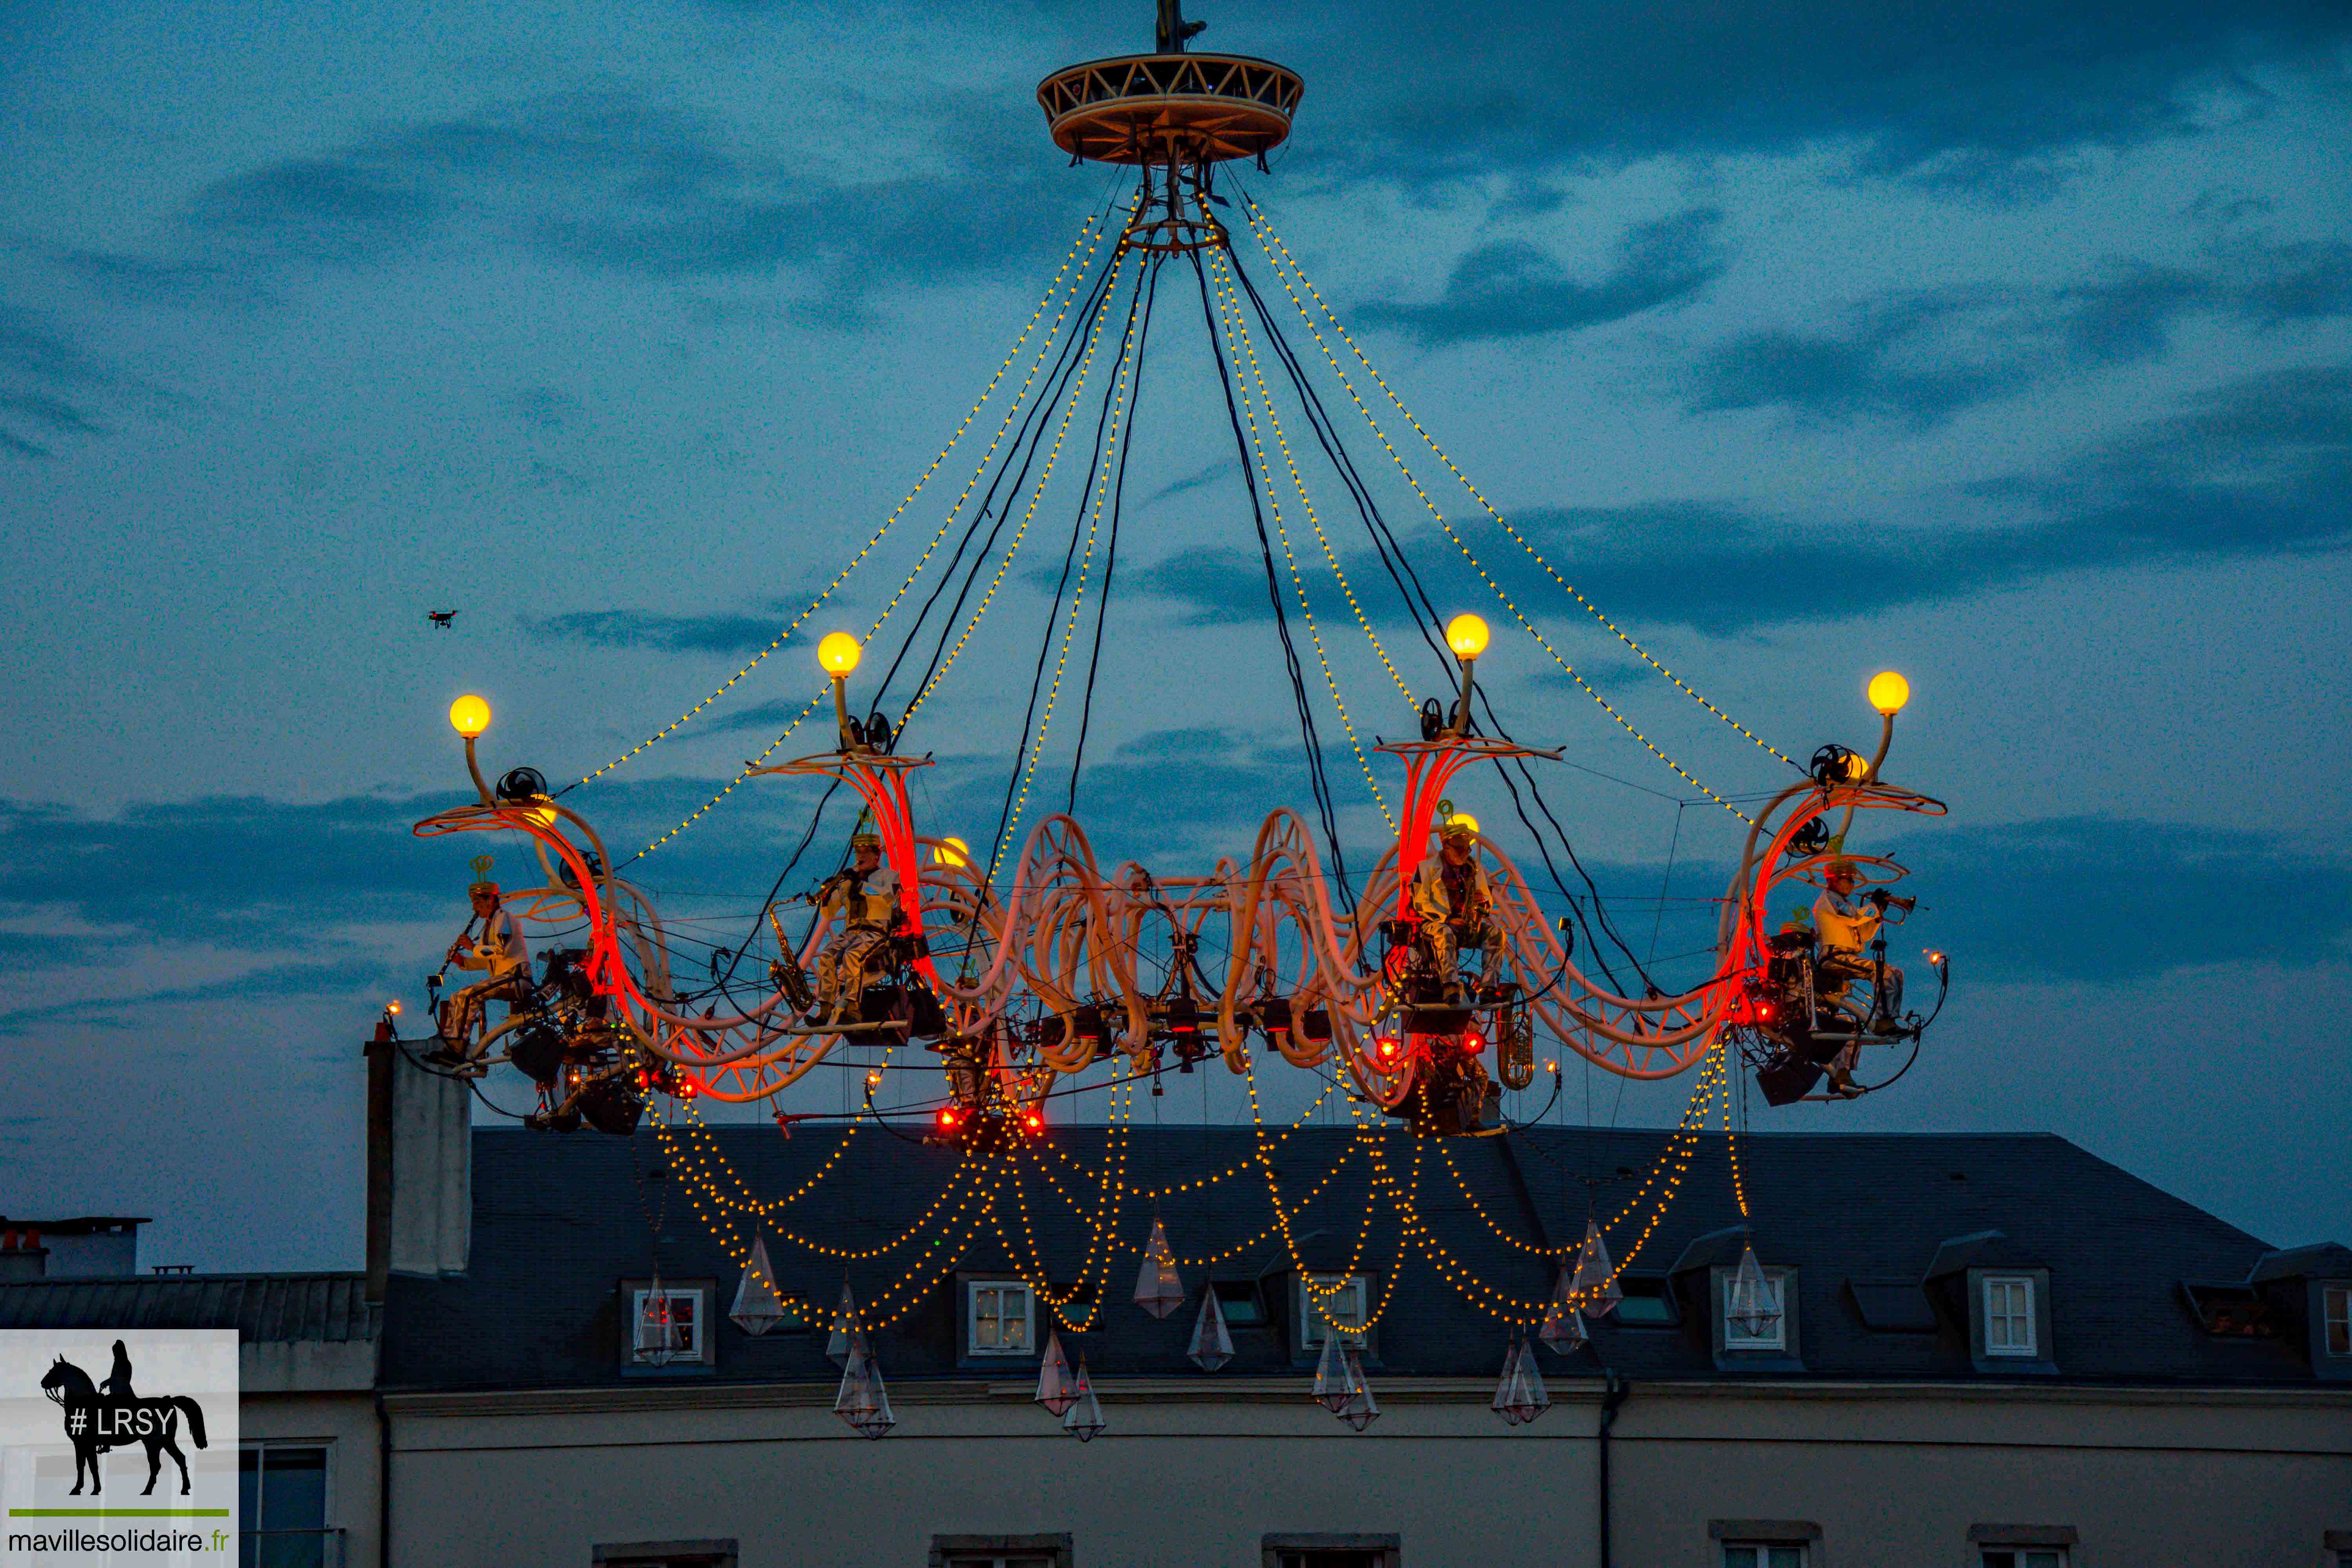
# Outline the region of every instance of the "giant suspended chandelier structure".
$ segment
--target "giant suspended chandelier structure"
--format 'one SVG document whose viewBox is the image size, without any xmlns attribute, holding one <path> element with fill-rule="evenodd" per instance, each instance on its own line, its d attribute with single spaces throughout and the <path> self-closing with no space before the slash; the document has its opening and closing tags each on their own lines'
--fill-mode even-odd
<svg viewBox="0 0 2352 1568">
<path fill-rule="evenodd" d="M 493 715 L 471 694 L 452 707 L 476 798 L 416 824 L 419 837 L 490 834 L 528 842 L 534 885 L 501 889 L 478 863 L 475 916 L 451 958 L 487 977 L 437 1004 L 429 1068 L 468 1079 L 509 1064 L 536 1088 L 535 1129 L 632 1131 L 647 1114 L 704 1221 L 744 1269 L 738 1321 L 776 1321 L 769 1240 L 866 1269 L 882 1282 L 861 1308 L 845 1288 L 833 1323 L 845 1422 L 870 1436 L 895 1424 L 871 1342 L 946 1277 L 984 1225 L 1005 1239 L 1060 1328 L 1092 1327 L 1123 1260 L 1141 1259 L 1137 1304 L 1161 1316 L 1189 1300 L 1185 1278 L 1242 1247 L 1188 1258 L 1139 1215 L 1166 1195 L 1263 1182 L 1274 1219 L 1262 1234 L 1309 1277 L 1291 1228 L 1339 1170 L 1278 1178 L 1271 1152 L 1336 1095 L 1357 1130 L 1339 1159 L 1369 1163 L 1360 1260 L 1383 1211 L 1394 1237 L 1386 1280 L 1414 1258 L 1511 1331 L 1494 1409 L 1516 1425 L 1549 1406 L 1533 1346 L 1573 1354 L 1673 1200 L 1703 1129 L 1735 1131 L 1743 1064 L 1771 1102 L 1870 1092 L 1866 1060 L 1916 1050 L 1949 981 L 1939 953 L 1929 1011 L 1906 1010 L 1886 942 L 1912 905 L 1887 890 L 1906 868 L 1851 846 L 1877 814 L 1939 816 L 1943 805 L 1884 775 L 1907 682 L 1888 671 L 1869 685 L 1880 729 L 1871 754 L 1827 743 L 1801 764 L 1722 710 L 1591 600 L 1462 473 L 1345 328 L 1232 167 L 1267 169 L 1305 96 L 1301 78 L 1272 61 L 1188 49 L 1200 26 L 1161 0 L 1155 50 L 1056 70 L 1036 90 L 1053 142 L 1074 161 L 1135 170 L 1130 195 L 1084 222 L 1005 357 L 915 486 L 764 649 L 687 710 L 559 792 L 529 767 L 488 781 L 476 753 Z M 1076 809 L 1122 529 L 1126 464 L 1146 407 L 1148 350 L 1171 316 L 1197 315 L 1212 357 L 1312 796 L 1302 809 L 1271 802 L 1251 844 L 1208 868 L 1102 867 Z M 1476 679 L 1496 631 L 1564 675 L 1601 720 L 1738 837 L 1704 976 L 1666 988 L 1556 868 L 1575 853 L 1542 787 L 1558 751 L 1513 737 Z M 1563 1052 L 1633 1080 L 1697 1072 L 1688 1109 L 1638 1190 L 1560 1248 L 1528 1241 L 1480 1206 L 1447 1142 L 1514 1131 L 1504 1097 L 1559 1078 Z M 863 1077 L 850 1130 L 913 1115 L 963 1156 L 923 1217 L 894 1242 L 847 1249 L 825 1237 L 824 1202 L 848 1139 L 790 1194 L 751 1192 L 699 1120 L 698 1101 L 770 1105 L 822 1066 Z M 918 820 L 920 740 L 1024 552 L 1067 520 L 1056 584 L 995 828 L 975 843 Z M 639 869 L 737 793 L 823 785 L 803 850 L 836 795 L 860 806 L 855 848 L 814 896 L 781 898 L 796 854 L 735 945 L 711 947 L 661 917 Z M 758 754 L 688 816 L 618 858 L 572 797 L 698 722 L 790 644 L 815 633 L 823 682 Z M 1244 1082 L 1255 1128 L 1253 1157 L 1153 1188 L 1126 1184 L 1123 1154 L 1143 1085 L 1217 1066 Z M 1567 636 L 1581 624 L 1785 773 L 1772 790 L 1723 793 L 1702 781 L 1570 660 Z M 1481 1279 L 1428 1222 L 1423 1183 L 1465 1198 L 1482 1226 L 1557 1268 L 1557 1289 L 1530 1300 Z M 1378 1321 L 1386 1295 L 1333 1321 L 1317 1395 L 1360 1430 L 1379 1414 L 1349 1333 Z M 840 609 L 938 480 L 956 490 L 862 629 Z M 1337 647 L 1360 634 L 1408 739 L 1383 741 L 1343 693 Z M 1054 1341 L 1038 1399 L 1082 1439 L 1104 1426 L 1087 1373 Z M 1504 784 L 1541 877 L 1454 803 L 1489 781 Z M 1102 1157 L 1091 1165 L 1047 1135 L 1059 1101 L 1105 1096 Z M 1351 763 L 1383 827 L 1377 853 L 1348 862 L 1338 797 Z M 1087 1256 L 1047 1267 L 1029 1215 L 1050 1200 L 1083 1217 Z M 1305 1117 L 1270 1126 L 1259 1107 L 1266 1068 L 1321 1080 Z M 1214 1292 L 1204 1291 L 1189 1353 L 1210 1372 L 1233 1354 Z M 877 1110 L 876 1089 L 912 1071 L 934 1086 L 916 1105 Z M 1061 810 L 1043 796 L 1048 742 L 1072 748 Z M 1774 924 L 1768 910 L 1799 887 L 1823 914 Z M 1750 1319 L 1770 1310 L 1748 1254 L 1739 1277 Z M 501 957 L 508 930 L 530 940 L 546 972 Z M 1309 489 L 1317 465 L 1339 479 L 1342 500 Z M 1741 1214 L 1749 1198 L 1727 1142 Z"/>
</svg>

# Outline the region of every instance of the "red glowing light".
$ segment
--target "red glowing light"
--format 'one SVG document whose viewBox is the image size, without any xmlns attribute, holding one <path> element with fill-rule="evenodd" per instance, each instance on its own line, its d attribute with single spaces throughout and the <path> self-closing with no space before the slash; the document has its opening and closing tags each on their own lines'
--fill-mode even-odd
<svg viewBox="0 0 2352 1568">
<path fill-rule="evenodd" d="M 1466 1033 L 1465 1037 L 1465 1047 L 1470 1053 L 1476 1053 L 1484 1050 L 1486 1043 L 1482 1036 L 1475 1029 Z"/>
<path fill-rule="evenodd" d="M 1381 1058 L 1392 1058 L 1398 1054 L 1399 1043 L 1393 1037 L 1382 1037 L 1377 1040 L 1377 1051 Z"/>
<path fill-rule="evenodd" d="M 953 1108 L 944 1108 L 937 1113 L 937 1124 L 944 1130 L 952 1130 L 957 1126 L 961 1119 L 958 1111 Z"/>
<path fill-rule="evenodd" d="M 1042 1128 L 1042 1120 L 1040 1116 L 1033 1112 L 1024 1116 L 1024 1121 L 1027 1129 L 1033 1131 Z"/>
</svg>

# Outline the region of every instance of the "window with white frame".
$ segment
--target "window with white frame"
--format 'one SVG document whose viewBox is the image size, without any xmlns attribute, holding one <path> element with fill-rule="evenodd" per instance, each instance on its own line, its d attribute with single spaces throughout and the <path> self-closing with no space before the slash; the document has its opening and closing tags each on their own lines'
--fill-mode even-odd
<svg viewBox="0 0 2352 1568">
<path fill-rule="evenodd" d="M 1770 1321 L 1759 1325 L 1752 1318 L 1744 1323 L 1733 1315 L 1732 1292 L 1738 1276 L 1735 1270 L 1723 1270 L 1720 1288 L 1725 1352 L 1781 1351 L 1787 1346 L 1787 1314 L 1785 1309 L 1786 1270 L 1763 1270 L 1764 1307 Z"/>
<path fill-rule="evenodd" d="M 1981 1280 L 1984 1345 L 1986 1356 L 2032 1358 L 2038 1355 L 2033 1280 L 2030 1276 L 1987 1275 Z"/>
<path fill-rule="evenodd" d="M 1034 1352 L 1034 1297 L 1031 1286 L 1020 1281 L 968 1281 L 967 1286 L 967 1354 L 973 1356 L 1025 1356 Z"/>
<path fill-rule="evenodd" d="M 2068 1568 L 2069 1550 L 2060 1546 L 1989 1546 L 1980 1547 L 1979 1568 Z"/>
<path fill-rule="evenodd" d="M 238 1543 L 238 1568 L 340 1568 L 341 1532 L 327 1527 L 328 1448 L 314 1445 L 253 1444 L 241 1447 L 238 1456 L 241 1527 Z"/>
<path fill-rule="evenodd" d="M 631 1313 L 630 1361 L 639 1366 L 657 1366 L 706 1362 L 706 1293 L 702 1289 L 641 1286 L 630 1289 Z"/>
<path fill-rule="evenodd" d="M 1301 1348 L 1319 1352 L 1328 1332 L 1338 1331 L 1343 1346 L 1364 1344 L 1370 1305 L 1368 1276 L 1304 1273 L 1297 1276 L 1297 1302 Z"/>
<path fill-rule="evenodd" d="M 2352 1285 L 2328 1285 L 2322 1289 L 2325 1352 L 2331 1356 L 2352 1356 Z"/>
<path fill-rule="evenodd" d="M 1726 1542 L 1722 1548 L 1722 1568 L 1806 1568 L 1807 1548 L 1802 1542 Z"/>
</svg>

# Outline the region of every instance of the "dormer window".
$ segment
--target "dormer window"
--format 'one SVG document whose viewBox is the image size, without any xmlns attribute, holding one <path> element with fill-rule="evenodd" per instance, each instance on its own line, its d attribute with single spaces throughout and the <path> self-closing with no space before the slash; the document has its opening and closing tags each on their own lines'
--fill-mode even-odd
<svg viewBox="0 0 2352 1568">
<path fill-rule="evenodd" d="M 1328 1333 L 1338 1332 L 1343 1346 L 1365 1346 L 1371 1300 L 1368 1278 L 1360 1274 L 1345 1275 L 1304 1273 L 1297 1276 L 1296 1312 L 1301 1351 L 1318 1352 Z"/>
<path fill-rule="evenodd" d="M 1722 1270 L 1719 1286 L 1725 1352 L 1782 1352 L 1788 1343 L 1785 1303 L 1787 1270 L 1765 1269 L 1756 1311 L 1744 1311 L 1734 1298 L 1738 1278 L 1735 1271 Z"/>
<path fill-rule="evenodd" d="M 2352 1357 L 2352 1285 L 2328 1285 L 2322 1288 L 2323 1319 L 2323 1342 L 2326 1353 L 2332 1357 Z"/>
<path fill-rule="evenodd" d="M 975 1357 L 1024 1357 L 1034 1354 L 1034 1292 L 1029 1285 L 1021 1281 L 990 1280 L 967 1283 L 968 1313 L 967 1354 Z"/>
<path fill-rule="evenodd" d="M 2033 1279 L 2032 1276 L 1988 1274 L 1981 1278 L 1984 1348 L 1988 1357 L 2039 1358 Z"/>
</svg>

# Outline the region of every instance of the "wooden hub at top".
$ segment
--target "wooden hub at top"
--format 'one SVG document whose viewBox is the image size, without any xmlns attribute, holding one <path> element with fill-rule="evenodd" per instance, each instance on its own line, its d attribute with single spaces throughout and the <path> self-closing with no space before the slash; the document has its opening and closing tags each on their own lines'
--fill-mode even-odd
<svg viewBox="0 0 2352 1568">
<path fill-rule="evenodd" d="M 1077 158 L 1115 164 L 1199 164 L 1260 157 L 1286 139 L 1305 86 L 1299 75 L 1273 62 L 1246 57 L 1210 54 L 1170 53 L 1121 57 L 1066 68 L 1043 80 L 1036 92 L 1056 145 Z"/>
</svg>

